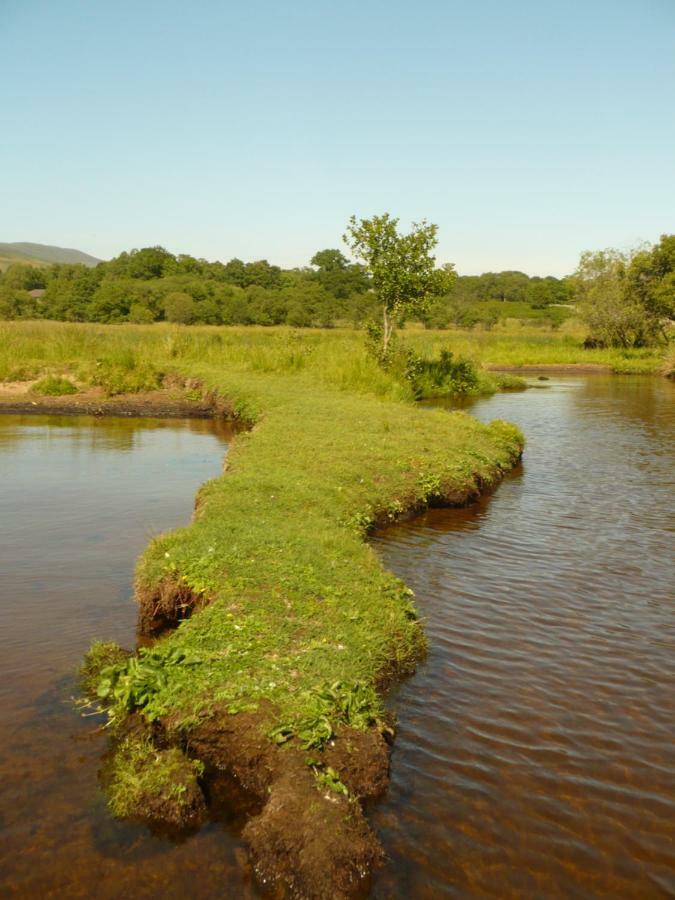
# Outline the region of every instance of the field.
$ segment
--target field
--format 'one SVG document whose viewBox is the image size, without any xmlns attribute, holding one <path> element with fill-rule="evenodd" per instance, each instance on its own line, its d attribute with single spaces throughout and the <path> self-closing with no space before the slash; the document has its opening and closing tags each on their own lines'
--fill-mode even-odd
<svg viewBox="0 0 675 900">
<path fill-rule="evenodd" d="M 80 324 L 17 321 L 0 323 L 0 381 L 31 380 L 45 374 L 71 374 L 85 383 L 104 377 L 106 368 L 124 374 L 127 389 L 142 389 L 143 384 L 154 386 L 152 371 L 174 367 L 183 359 L 206 358 L 217 364 L 251 372 L 303 374 L 331 387 L 396 400 L 413 399 L 406 385 L 386 374 L 364 352 L 364 332 L 345 328 L 325 330 L 254 327 L 182 327 L 158 324 L 150 326 Z M 663 369 L 666 352 L 663 348 L 623 349 L 584 349 L 583 342 L 584 331 L 572 320 L 556 330 L 510 321 L 489 331 L 460 329 L 436 331 L 413 325 L 404 330 L 402 340 L 424 357 L 436 356 L 444 348 L 481 366 L 570 365 L 600 365 L 622 374 L 657 373 Z"/>
</svg>

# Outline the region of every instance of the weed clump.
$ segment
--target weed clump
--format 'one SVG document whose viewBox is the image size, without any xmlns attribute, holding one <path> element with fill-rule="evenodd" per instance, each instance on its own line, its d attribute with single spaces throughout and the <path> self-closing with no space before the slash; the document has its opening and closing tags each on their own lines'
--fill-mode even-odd
<svg viewBox="0 0 675 900">
<path fill-rule="evenodd" d="M 130 656 L 130 654 L 114 642 L 94 641 L 87 652 L 79 669 L 79 678 L 80 688 L 86 696 L 92 699 L 96 697 L 99 683 L 104 670 L 124 665 Z"/>
<path fill-rule="evenodd" d="M 43 396 L 62 396 L 74 394 L 78 392 L 77 386 L 67 378 L 61 376 L 47 375 L 32 386 L 32 392 Z"/>
<path fill-rule="evenodd" d="M 349 685 L 337 681 L 318 690 L 308 692 L 304 702 L 305 714 L 294 722 L 285 722 L 277 725 L 270 731 L 269 736 L 275 743 L 282 744 L 296 736 L 304 749 L 320 748 L 334 736 L 337 726 L 349 726 L 358 730 L 364 730 L 373 725 L 377 725 L 383 730 L 381 702 L 373 687 L 359 683 Z"/>
<path fill-rule="evenodd" d="M 167 686 L 171 672 L 177 668 L 198 665 L 199 660 L 189 658 L 185 652 L 177 648 L 172 648 L 166 654 L 151 648 L 141 648 L 136 655 L 125 654 L 121 656 L 112 649 L 117 645 L 101 645 L 104 649 L 98 651 L 97 662 L 103 663 L 107 656 L 107 663 L 100 666 L 96 674 L 90 674 L 89 683 L 95 690 L 96 696 L 107 707 L 110 724 L 119 724 L 127 714 L 135 710 L 142 710 L 147 721 L 154 722 L 163 710 L 152 703 Z M 107 654 L 105 648 L 110 648 Z"/>
<path fill-rule="evenodd" d="M 117 748 L 111 765 L 110 780 L 107 791 L 110 810 L 117 817 L 124 819 L 135 819 L 148 822 L 160 822 L 179 827 L 195 824 L 205 812 L 205 802 L 199 783 L 205 769 L 201 761 L 189 759 L 178 747 L 159 751 L 148 739 L 126 738 Z"/>
<path fill-rule="evenodd" d="M 505 373 L 491 373 L 490 378 L 493 379 L 497 386 L 498 390 L 503 391 L 520 391 L 528 389 L 528 385 L 526 380 L 518 376 Z"/>
<path fill-rule="evenodd" d="M 113 355 L 98 359 L 89 375 L 89 380 L 92 385 L 102 387 L 106 396 L 114 396 L 127 393 L 136 393 L 158 389 L 161 385 L 162 375 L 152 363 L 141 360 L 134 351 L 129 348 L 123 348 L 123 350 Z"/>
</svg>

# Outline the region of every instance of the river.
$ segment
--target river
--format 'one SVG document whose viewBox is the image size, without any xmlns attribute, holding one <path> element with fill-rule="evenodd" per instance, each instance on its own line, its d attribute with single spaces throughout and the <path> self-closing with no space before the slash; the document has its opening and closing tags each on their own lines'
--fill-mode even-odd
<svg viewBox="0 0 675 900">
<path fill-rule="evenodd" d="M 593 376 L 550 379 L 525 393 L 499 395 L 470 405 L 480 419 L 505 418 L 520 424 L 529 440 L 522 464 L 493 494 L 465 510 L 432 510 L 417 521 L 389 529 L 373 541 L 385 563 L 415 590 L 430 642 L 429 659 L 389 699 L 399 718 L 389 793 L 369 814 L 391 860 L 373 882 L 376 898 L 655 898 L 675 895 L 675 572 L 673 566 L 675 385 L 656 378 Z M 188 521 L 197 485 L 218 474 L 229 434 L 210 422 L 1 416 L 0 421 L 0 568 L 2 575 L 3 652 L 0 661 L 0 894 L 13 897 L 257 897 L 234 816 L 222 808 L 200 832 L 177 843 L 109 817 L 96 781 L 106 739 L 73 711 L 74 670 L 93 636 L 134 646 L 135 609 L 130 599 L 133 562 L 153 534 Z"/>
<path fill-rule="evenodd" d="M 675 458 L 675 385 L 656 378 L 593 376 L 551 379 L 524 393 L 498 395 L 471 405 L 471 413 L 483 420 L 504 418 L 517 423 L 528 437 L 523 463 L 492 495 L 466 510 L 435 510 L 414 522 L 391 529 L 374 541 L 383 559 L 415 591 L 430 642 L 429 660 L 392 697 L 400 718 L 388 795 L 371 816 L 392 861 L 375 884 L 375 897 L 456 898 L 657 898 L 675 895 Z"/>
</svg>

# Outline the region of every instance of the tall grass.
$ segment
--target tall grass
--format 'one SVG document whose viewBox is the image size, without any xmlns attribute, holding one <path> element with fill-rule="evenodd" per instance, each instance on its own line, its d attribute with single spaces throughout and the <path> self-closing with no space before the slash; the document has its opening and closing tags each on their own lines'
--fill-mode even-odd
<svg viewBox="0 0 675 900">
<path fill-rule="evenodd" d="M 0 323 L 0 381 L 25 380 L 49 374 L 70 375 L 86 383 L 103 383 L 108 370 L 112 388 L 116 380 L 131 390 L 153 386 L 154 373 L 164 373 L 191 361 L 243 372 L 293 375 L 353 393 L 371 394 L 384 399 L 413 400 L 411 388 L 380 368 L 364 349 L 364 333 L 353 329 L 299 330 L 287 328 L 198 326 L 189 328 L 169 325 L 106 325 L 16 321 Z M 401 338 L 424 359 L 438 358 L 443 349 L 480 365 L 598 364 L 608 366 L 615 372 L 653 373 L 662 370 L 664 352 L 659 349 L 620 350 L 583 348 L 583 333 L 571 322 L 558 331 L 513 325 L 508 329 L 486 331 L 405 329 Z M 141 374 L 134 383 L 133 372 Z"/>
</svg>

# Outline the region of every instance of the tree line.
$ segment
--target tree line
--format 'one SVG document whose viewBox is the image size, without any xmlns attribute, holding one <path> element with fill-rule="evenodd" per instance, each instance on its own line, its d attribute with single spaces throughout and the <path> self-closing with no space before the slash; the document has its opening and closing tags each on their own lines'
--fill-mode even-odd
<svg viewBox="0 0 675 900">
<path fill-rule="evenodd" d="M 610 249 L 583 253 L 576 271 L 566 278 L 532 277 L 516 270 L 459 277 L 451 263 L 438 267 L 430 251 L 436 246 L 436 226 L 421 222 L 407 234 L 397 232 L 398 220 L 385 215 L 350 222 L 344 239 L 357 262 L 350 261 L 338 248 L 317 251 L 306 267 L 283 269 L 264 260 L 245 262 L 235 258 L 226 263 L 208 261 L 184 254 L 175 255 L 160 246 L 128 251 L 92 268 L 78 264 L 58 264 L 42 267 L 19 263 L 10 265 L 0 277 L 0 318 L 37 318 L 108 323 L 166 321 L 183 324 L 242 325 L 289 325 L 295 327 L 330 327 L 336 324 L 381 326 L 385 348 L 392 328 L 411 317 L 431 328 L 490 326 L 507 317 L 543 320 L 556 327 L 576 309 L 588 326 L 588 344 L 639 348 L 666 338 L 667 323 L 675 316 L 675 235 L 663 235 L 658 244 L 627 252 Z M 382 296 L 390 297 L 392 316 L 382 315 Z"/>
<path fill-rule="evenodd" d="M 92 268 L 77 264 L 57 264 L 41 267 L 13 263 L 0 277 L 0 318 L 40 318 L 75 321 L 150 323 L 164 321 L 186 324 L 243 325 L 289 325 L 295 327 L 330 327 L 338 322 L 359 327 L 372 319 L 378 308 L 371 277 L 364 264 L 350 262 L 339 249 L 326 249 L 316 252 L 306 267 L 285 269 L 262 260 L 247 263 L 235 258 L 226 263 L 208 261 L 184 254 L 176 256 L 160 246 L 128 251 Z M 509 303 L 520 302 L 522 315 L 568 299 L 562 281 L 554 278 L 531 278 L 518 271 L 449 278 L 435 290 L 432 304 L 416 312 L 429 328 L 488 323 L 498 316 L 488 303 L 505 304 L 503 315 L 513 313 Z"/>
</svg>

